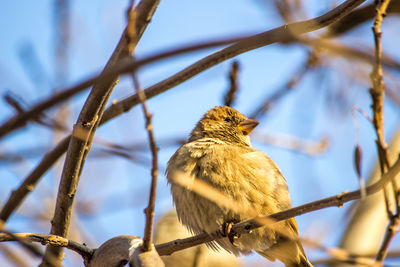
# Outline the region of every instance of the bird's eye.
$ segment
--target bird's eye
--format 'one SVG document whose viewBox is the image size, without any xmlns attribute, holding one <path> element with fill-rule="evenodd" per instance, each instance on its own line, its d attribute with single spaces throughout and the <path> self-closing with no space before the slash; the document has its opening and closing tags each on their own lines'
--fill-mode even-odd
<svg viewBox="0 0 400 267">
<path fill-rule="evenodd" d="M 226 117 L 225 120 L 225 122 L 232 122 L 232 119 L 228 117 Z"/>
</svg>

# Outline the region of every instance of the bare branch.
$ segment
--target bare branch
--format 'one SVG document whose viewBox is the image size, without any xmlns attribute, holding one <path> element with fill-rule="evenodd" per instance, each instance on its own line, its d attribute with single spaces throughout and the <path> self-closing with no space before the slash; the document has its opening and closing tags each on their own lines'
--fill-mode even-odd
<svg viewBox="0 0 400 267">
<path fill-rule="evenodd" d="M 64 90 L 57 90 L 57 92 L 50 97 L 40 102 L 29 109 L 21 112 L 9 119 L 0 126 L 0 138 L 19 128 L 23 127 L 27 121 L 35 118 L 42 112 L 59 104 L 80 92 L 81 92 L 94 84 L 103 84 L 119 75 L 130 73 L 135 70 L 144 65 L 149 64 L 155 61 L 181 54 L 207 48 L 230 44 L 237 41 L 248 39 L 247 35 L 246 37 L 237 37 L 191 45 L 186 46 L 176 49 L 169 50 L 132 62 L 131 58 L 127 56 L 120 56 L 119 63 L 104 69 L 100 75 L 95 75 L 80 83 Z M 113 53 L 122 53 L 120 46 L 125 44 L 126 30 Z M 116 63 L 117 59 L 112 61 Z"/>
<path fill-rule="evenodd" d="M 376 7 L 374 3 L 369 4 L 354 10 L 349 15 L 333 24 L 328 28 L 329 34 L 328 32 L 328 37 L 333 37 L 344 34 L 360 25 L 360 24 L 373 19 L 376 15 L 375 10 Z M 400 13 L 400 1 L 396 0 L 392 0 L 387 9 L 387 13 L 396 15 Z"/>
<path fill-rule="evenodd" d="M 87 246 L 60 236 L 43 234 L 31 233 L 14 233 L 11 235 L 7 233 L 0 233 L 0 242 L 24 240 L 34 242 L 38 242 L 44 245 L 48 246 L 50 245 L 60 247 L 65 247 L 76 252 L 81 255 L 83 259 L 90 259 L 93 254 L 94 250 L 87 247 Z"/>
<path fill-rule="evenodd" d="M 315 18 L 299 22 L 289 24 L 261 33 L 245 39 L 206 57 L 188 67 L 176 74 L 144 90 L 147 99 L 151 98 L 164 92 L 175 86 L 184 82 L 197 74 L 230 58 L 249 51 L 278 42 L 287 42 L 294 39 L 296 40 L 295 36 L 305 33 L 314 31 L 327 26 L 345 16 L 353 9 L 366 0 L 348 0 L 322 15 Z M 139 103 L 137 94 L 111 105 L 105 112 L 103 118 L 102 123 L 106 122 L 119 115 L 126 112 Z M 134 64 L 127 64 L 126 69 L 132 71 Z M 153 60 L 151 57 L 147 60 Z"/>
<path fill-rule="evenodd" d="M 133 73 L 132 76 L 136 90 L 140 100 L 146 123 L 146 128 L 148 135 L 149 143 L 152 156 L 152 162 L 151 177 L 152 175 L 151 184 L 149 198 L 148 206 L 145 210 L 146 216 L 146 222 L 143 241 L 143 245 L 144 251 L 149 251 L 153 248 L 152 239 L 152 234 L 154 217 L 154 213 L 156 193 L 157 186 L 158 166 L 158 149 L 155 140 L 153 132 L 153 128 L 151 120 L 152 116 L 148 111 L 145 101 L 146 99 L 144 94 L 140 87 L 139 81 Z"/>
<path fill-rule="evenodd" d="M 144 252 L 149 252 L 153 249 L 152 238 L 152 234 L 154 218 L 154 213 L 156 193 L 157 186 L 158 166 L 158 148 L 157 148 L 153 132 L 153 128 L 151 120 L 152 118 L 152 114 L 150 114 L 147 108 L 146 102 L 146 97 L 141 88 L 137 77 L 135 72 L 132 73 L 132 78 L 136 92 L 139 97 L 145 119 L 145 127 L 147 131 L 148 135 L 149 143 L 152 156 L 151 182 L 148 206 L 145 210 L 146 216 L 146 221 L 144 233 L 143 244 L 143 248 Z M 136 11 L 133 7 L 133 0 L 131 0 L 127 11 L 128 17 L 127 35 L 129 52 L 133 53 L 134 44 L 130 44 L 136 37 L 136 29 L 135 25 L 136 21 Z"/>
<path fill-rule="evenodd" d="M 91 146 L 94 135 L 104 112 L 106 104 L 111 93 L 117 82 L 117 76 L 113 76 L 102 82 L 94 85 L 82 109 L 74 128 L 70 142 L 62 174 L 57 197 L 56 206 L 52 222 L 51 234 L 64 237 L 67 235 L 70 222 L 73 201 L 87 154 Z M 124 35 L 103 71 L 106 72 L 116 64 L 121 58 L 126 57 L 129 53 L 125 36 Z M 152 16 L 158 3 L 157 0 L 141 1 L 138 7 L 139 16 L 148 18 Z M 45 256 L 40 266 L 48 266 L 48 258 L 51 254 L 58 260 L 57 265 L 60 265 L 63 258 L 63 249 L 60 247 L 50 247 L 46 249 Z M 149 20 L 144 20 L 143 23 L 136 23 L 138 33 L 143 32 L 148 24 Z M 138 34 L 135 45 L 142 34 Z"/>
<path fill-rule="evenodd" d="M 179 73 L 166 80 L 156 84 L 144 90 L 147 99 L 155 96 L 190 78 L 200 72 L 224 60 L 228 55 L 231 57 L 249 50 L 242 51 L 241 46 L 245 46 L 250 43 L 254 49 L 262 45 L 267 45 L 275 42 L 284 40 L 282 38 L 288 35 L 287 28 L 303 28 L 311 30 L 316 30 L 312 27 L 316 22 L 322 27 L 328 25 L 337 19 L 344 16 L 354 8 L 363 2 L 363 0 L 348 0 L 348 1 L 317 18 L 280 27 L 276 29 L 254 36 L 214 54 L 198 62 Z M 127 111 L 131 108 L 139 103 L 137 93 L 111 106 L 105 111 L 100 125 Z M 13 129 L 30 118 L 31 115 L 42 111 L 49 107 L 49 103 L 45 101 L 42 105 L 38 105 L 29 111 L 20 114 L 16 117 L 11 118 L 8 123 L 3 124 L 0 128 L 0 137 L 8 133 Z M 93 78 L 73 88 L 77 90 L 88 87 L 96 81 L 101 81 L 111 75 L 111 71 L 108 76 L 97 78 Z M 45 157 L 31 173 L 36 173 L 31 180 L 38 181 L 43 173 L 37 172 L 37 168 L 42 168 L 45 161 Z M 124 66 L 121 68 L 127 71 L 133 71 L 139 64 L 137 61 L 130 65 L 131 69 Z M 119 55 L 122 45 L 126 42 L 123 42 L 124 38 L 122 38 L 114 53 Z M 148 57 L 146 60 L 142 60 L 142 64 L 151 62 L 160 56 Z M 23 198 L 29 191 L 19 188 L 18 191 L 24 191 Z M 173 51 L 163 56 L 175 55 Z M 147 4 L 146 0 L 141 2 L 143 5 Z M 70 136 L 62 141 L 63 143 L 72 136 Z M 138 20 L 143 17 L 139 13 Z M 4 220 L 8 219 L 9 215 L 6 215 Z M 57 149 L 65 146 L 58 145 Z M 265 38 L 264 42 L 258 40 Z M 218 59 L 219 61 L 215 63 L 211 63 Z M 53 163 L 48 166 L 49 168 L 56 160 L 55 158 Z M 150 6 L 149 13 L 153 9 Z M 63 100 L 62 96 L 58 101 Z M 55 153 L 53 150 L 48 153 Z M 68 95 L 73 94 L 69 91 Z M 14 210 L 17 206 L 18 205 L 14 205 Z M 202 70 L 199 66 L 202 66 Z"/>
<path fill-rule="evenodd" d="M 346 14 L 355 7 L 363 2 L 362 0 L 349 0 L 325 14 L 317 18 L 280 27 L 274 30 L 269 31 L 240 42 L 217 53 L 199 62 L 180 73 L 163 82 L 157 84 L 145 90 L 146 98 L 149 98 L 161 93 L 170 88 L 179 80 L 184 79 L 188 79 L 199 72 L 216 64 L 228 58 L 258 47 L 289 38 L 293 32 L 311 31 L 325 26 Z M 13 202 L 11 209 L 7 209 L 7 214 L 3 217 L 5 222 L 12 212 L 22 201 L 22 200 L 37 182 L 41 176 L 56 160 L 56 158 L 45 157 L 31 173 L 29 181 L 33 181 L 33 183 L 30 182 L 26 183 L 33 186 L 25 188 L 24 183 L 18 190 L 20 194 L 18 202 L 14 200 L 8 202 Z M 117 104 L 110 107 L 104 115 L 101 124 L 128 110 L 133 106 L 138 104 L 137 94 Z M 48 155 L 54 154 L 58 155 L 61 150 L 65 151 L 70 137 L 67 137 L 57 148 L 57 154 L 54 150 L 49 152 Z M 76 90 L 88 86 L 97 80 L 93 79 L 75 87 Z M 42 106 L 36 108 L 36 111 L 43 111 L 48 104 L 47 103 Z M 147 63 L 156 59 L 149 57 Z M 24 113 L 25 119 L 31 115 Z M 135 66 L 134 64 L 132 68 L 125 71 L 131 71 Z M 142 4 L 147 1 L 141 1 Z M 143 61 L 143 65 L 147 62 Z M 199 70 L 198 66 L 202 66 Z"/>
<path fill-rule="evenodd" d="M 304 33 L 314 31 L 329 25 L 348 14 L 353 9 L 366 0 L 347 0 L 347 1 L 328 12 L 316 18 L 285 25 L 266 32 L 249 37 L 232 38 L 225 40 L 190 46 L 158 54 L 133 62 L 128 62 L 112 68 L 106 68 L 100 76 L 96 76 L 87 80 L 64 91 L 36 105 L 30 110 L 16 115 L 8 120 L 0 126 L 0 137 L 4 136 L 13 130 L 23 126 L 29 119 L 35 116 L 39 113 L 65 100 L 95 83 L 102 83 L 111 77 L 125 73 L 129 73 L 141 66 L 164 58 L 183 53 L 200 49 L 218 46 L 234 42 L 238 42 L 199 61 L 167 79 L 156 84 L 144 90 L 147 99 L 151 98 L 166 91 L 205 70 L 228 59 L 248 51 L 277 42 L 287 42 L 291 40 L 295 40 L 294 36 Z M 127 111 L 139 102 L 136 94 L 114 104 L 106 110 L 102 119 L 101 124 Z M 139 13 L 138 21 L 146 20 Z M 122 38 L 116 50 L 120 47 L 125 38 Z M 141 1 L 139 5 L 146 1 Z"/>
<path fill-rule="evenodd" d="M 384 134 L 384 106 L 385 84 L 383 80 L 382 55 L 381 35 L 382 37 L 381 26 L 382 22 L 389 4 L 391 0 L 385 0 L 376 2 L 376 17 L 372 28 L 375 44 L 375 56 L 376 62 L 370 76 L 373 87 L 370 90 L 372 100 L 373 120 L 373 124 L 376 132 L 377 138 L 376 142 L 381 173 L 385 173 L 387 169 L 391 166 L 388 155 Z M 397 232 L 400 221 L 400 215 L 399 211 L 400 207 L 399 188 L 395 178 L 392 182 L 393 197 L 389 195 L 390 188 L 387 186 L 384 187 L 384 194 L 387 213 L 390 220 L 384 239 L 376 257 L 376 263 L 381 264 L 385 257 L 391 241 Z"/>
<path fill-rule="evenodd" d="M 238 90 L 238 81 L 239 65 L 238 61 L 234 61 L 231 66 L 231 71 L 230 69 L 229 76 L 230 86 L 228 90 L 225 95 L 224 100 L 224 105 L 227 106 L 232 106 L 232 105 L 235 100 L 236 93 Z"/>
</svg>

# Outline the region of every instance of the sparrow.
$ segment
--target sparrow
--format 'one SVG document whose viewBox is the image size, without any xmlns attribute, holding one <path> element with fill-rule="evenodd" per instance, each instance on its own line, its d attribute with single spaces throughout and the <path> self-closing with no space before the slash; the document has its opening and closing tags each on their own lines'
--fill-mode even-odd
<svg viewBox="0 0 400 267">
<path fill-rule="evenodd" d="M 254 251 L 271 261 L 279 260 L 287 266 L 313 266 L 308 260 L 299 239 L 297 226 L 295 218 L 274 223 L 272 227 L 261 227 L 240 235 L 232 236 L 229 230 L 232 224 L 251 219 L 247 214 L 233 211 L 219 203 L 210 200 L 175 182 L 174 177 L 184 174 L 187 179 L 195 178 L 207 184 L 231 199 L 242 207 L 252 211 L 261 216 L 272 214 L 291 208 L 291 203 L 286 181 L 276 164 L 266 154 L 251 147 L 249 134 L 259 123 L 255 120 L 250 119 L 231 107 L 214 107 L 206 113 L 191 132 L 188 142 L 180 147 L 169 160 L 166 173 L 179 220 L 194 234 L 206 233 L 211 234 L 220 230 L 227 235 L 208 244 L 211 248 L 218 249 L 218 245 L 237 256 L 249 254 Z"/>
</svg>

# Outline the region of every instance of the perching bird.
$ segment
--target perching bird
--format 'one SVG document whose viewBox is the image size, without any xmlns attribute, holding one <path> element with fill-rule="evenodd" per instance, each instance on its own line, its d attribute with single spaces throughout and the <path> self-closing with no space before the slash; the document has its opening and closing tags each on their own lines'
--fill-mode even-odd
<svg viewBox="0 0 400 267">
<path fill-rule="evenodd" d="M 196 234 L 206 232 L 211 234 L 219 230 L 226 231 L 230 224 L 252 219 L 242 214 L 236 213 L 219 203 L 211 201 L 174 182 L 174 177 L 183 174 L 189 179 L 193 177 L 209 185 L 242 206 L 260 215 L 266 215 L 289 209 L 291 205 L 286 181 L 273 161 L 265 154 L 251 147 L 249 133 L 258 125 L 257 121 L 249 119 L 231 107 L 215 107 L 207 112 L 194 128 L 187 143 L 178 149 L 168 162 L 167 175 L 169 181 L 178 216 L 182 223 Z M 273 224 L 276 231 L 265 226 L 233 238 L 229 236 L 219 239 L 208 245 L 216 249 L 216 242 L 226 250 L 236 255 L 247 254 L 255 251 L 271 261 L 277 259 L 287 266 L 312 266 L 306 257 L 302 246 L 298 238 L 298 232 L 295 218 Z"/>
</svg>

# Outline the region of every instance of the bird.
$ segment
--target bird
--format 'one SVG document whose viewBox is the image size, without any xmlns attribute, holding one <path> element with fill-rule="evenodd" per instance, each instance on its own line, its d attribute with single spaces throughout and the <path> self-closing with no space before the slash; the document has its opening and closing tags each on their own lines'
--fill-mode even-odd
<svg viewBox="0 0 400 267">
<path fill-rule="evenodd" d="M 288 267 L 297 266 L 312 266 L 306 256 L 299 238 L 296 220 L 293 218 L 275 223 L 272 228 L 268 227 L 261 227 L 244 234 L 236 235 L 229 232 L 232 224 L 251 219 L 248 215 L 230 209 L 197 193 L 178 183 L 174 182 L 177 175 L 184 174 L 187 179 L 194 178 L 209 185 L 237 203 L 261 216 L 272 214 L 291 208 L 291 203 L 287 183 L 275 162 L 264 153 L 252 147 L 249 135 L 259 122 L 249 118 L 229 106 L 218 106 L 207 111 L 193 129 L 187 142 L 178 149 L 169 160 L 166 171 L 166 175 L 171 187 L 171 192 L 179 220 L 194 234 L 206 233 L 211 234 L 221 230 L 226 236 L 206 244 L 217 251 L 220 247 L 237 256 L 250 254 L 256 252 L 271 261 L 279 260 Z"/>
</svg>

